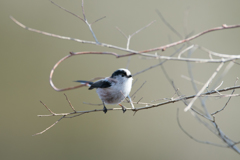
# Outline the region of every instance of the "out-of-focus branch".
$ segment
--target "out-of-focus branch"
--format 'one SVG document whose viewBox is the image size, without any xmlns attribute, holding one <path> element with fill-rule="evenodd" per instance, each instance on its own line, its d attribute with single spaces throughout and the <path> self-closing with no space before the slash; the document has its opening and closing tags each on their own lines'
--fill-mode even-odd
<svg viewBox="0 0 240 160">
<path fill-rule="evenodd" d="M 229 146 L 225 145 L 222 145 L 210 142 L 206 141 L 199 140 L 195 138 L 186 131 L 182 126 L 179 119 L 179 109 L 177 109 L 177 120 L 179 128 L 190 138 L 199 143 L 201 143 L 213 145 L 218 147 L 222 147 L 226 148 Z"/>
<path fill-rule="evenodd" d="M 193 104 L 199 96 L 199 94 L 200 96 L 202 92 L 203 94 L 203 92 L 209 84 L 214 78 L 217 74 L 224 64 L 225 63 L 221 63 L 216 70 L 208 80 L 202 88 L 196 95 L 197 96 L 192 99 L 192 100 L 184 110 L 184 111 L 188 111 L 192 106 Z"/>
</svg>

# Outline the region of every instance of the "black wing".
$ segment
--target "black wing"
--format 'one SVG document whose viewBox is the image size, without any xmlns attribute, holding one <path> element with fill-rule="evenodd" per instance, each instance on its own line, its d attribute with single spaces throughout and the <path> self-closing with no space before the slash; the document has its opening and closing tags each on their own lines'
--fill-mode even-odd
<svg viewBox="0 0 240 160">
<path fill-rule="evenodd" d="M 91 85 L 89 89 L 90 90 L 96 88 L 107 88 L 111 86 L 111 83 L 109 81 L 102 79 L 104 80 L 100 80 L 92 84 Z"/>
</svg>

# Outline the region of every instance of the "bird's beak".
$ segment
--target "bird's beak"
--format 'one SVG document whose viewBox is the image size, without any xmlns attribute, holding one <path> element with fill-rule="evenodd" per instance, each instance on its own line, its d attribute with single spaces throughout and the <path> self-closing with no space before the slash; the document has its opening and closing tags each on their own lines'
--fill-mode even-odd
<svg viewBox="0 0 240 160">
<path fill-rule="evenodd" d="M 129 75 L 128 77 L 127 75 L 127 78 L 131 78 L 132 76 L 133 75 Z"/>
</svg>

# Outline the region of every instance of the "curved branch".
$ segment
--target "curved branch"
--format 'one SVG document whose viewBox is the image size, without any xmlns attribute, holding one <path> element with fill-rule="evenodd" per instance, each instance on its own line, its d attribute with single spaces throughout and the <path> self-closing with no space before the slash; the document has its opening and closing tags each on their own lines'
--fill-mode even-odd
<svg viewBox="0 0 240 160">
<path fill-rule="evenodd" d="M 77 86 L 69 87 L 60 89 L 55 86 L 52 80 L 53 74 L 55 70 L 59 65 L 60 63 L 69 58 L 76 55 L 90 55 L 94 54 L 101 55 L 109 55 L 117 57 L 115 58 L 119 58 L 126 57 L 136 55 L 135 53 L 131 53 L 122 55 L 120 55 L 114 52 L 109 52 L 91 51 L 93 52 L 88 51 L 86 52 L 70 52 L 70 54 L 64 57 L 57 62 L 52 69 L 50 73 L 50 77 L 49 78 L 50 84 L 53 89 L 57 91 L 63 91 L 70 90 L 78 88 L 85 86 L 86 86 L 86 84 L 82 84 Z M 218 63 L 222 62 L 222 63 L 234 60 L 239 58 L 223 59 L 215 59 L 217 60 L 209 59 L 211 60 L 205 59 L 197 59 L 181 58 L 169 57 L 167 58 L 165 57 L 167 61 L 168 60 L 177 60 L 184 61 L 201 62 L 207 62 Z M 100 79 L 98 77 L 91 80 L 92 81 Z M 135 74 L 133 75 L 136 75 L 140 73 L 142 73 L 142 71 Z M 139 55 L 143 55 L 147 56 L 145 54 L 141 54 Z M 164 56 L 157 56 L 163 58 Z M 158 63 L 157 67 L 159 65 Z M 151 56 L 150 54 L 149 56 Z M 152 56 L 154 56 L 153 54 Z"/>
<path fill-rule="evenodd" d="M 119 55 L 113 52 L 99 52 L 95 51 L 97 52 L 70 52 L 70 54 L 64 57 L 57 62 L 52 69 L 50 73 L 50 77 L 49 78 L 50 84 L 53 89 L 57 91 L 63 91 L 75 89 L 85 86 L 87 86 L 87 84 L 83 84 L 71 87 L 64 88 L 60 89 L 55 86 L 52 80 L 53 74 L 55 70 L 59 65 L 60 63 L 69 58 L 76 55 L 92 54 L 101 54 L 112 55 L 118 58 L 119 58 Z M 91 81 L 97 80 L 103 78 L 101 77 L 97 77 L 90 80 Z"/>
</svg>

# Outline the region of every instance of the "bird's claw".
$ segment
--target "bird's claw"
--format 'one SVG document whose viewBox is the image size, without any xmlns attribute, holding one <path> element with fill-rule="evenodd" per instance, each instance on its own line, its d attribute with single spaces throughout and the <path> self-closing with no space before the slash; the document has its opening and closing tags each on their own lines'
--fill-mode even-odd
<svg viewBox="0 0 240 160">
<path fill-rule="evenodd" d="M 107 112 L 107 109 L 104 105 L 103 111 L 106 115 Z"/>
</svg>

